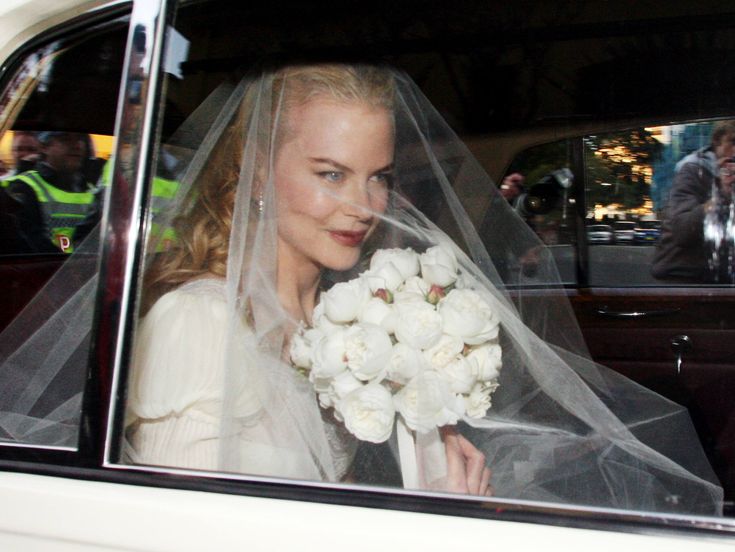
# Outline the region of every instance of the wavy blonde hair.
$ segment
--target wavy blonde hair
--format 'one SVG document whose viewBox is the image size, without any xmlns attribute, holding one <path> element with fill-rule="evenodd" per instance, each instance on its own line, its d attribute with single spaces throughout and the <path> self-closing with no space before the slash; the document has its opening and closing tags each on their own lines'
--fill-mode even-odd
<svg viewBox="0 0 735 552">
<path fill-rule="evenodd" d="M 160 295 L 190 280 L 209 274 L 226 277 L 228 251 L 235 199 L 245 144 L 245 130 L 255 115 L 254 108 L 258 86 L 250 86 L 233 119 L 221 136 L 191 189 L 182 215 L 177 216 L 172 222 L 177 238 L 169 250 L 159 254 L 146 273 L 144 279 L 144 309 L 151 305 Z M 273 79 L 271 105 L 271 121 L 278 109 L 281 121 L 275 139 L 276 151 L 290 133 L 288 113 L 292 108 L 306 103 L 316 98 L 328 97 L 344 103 L 359 102 L 393 111 L 395 90 L 394 77 L 390 70 L 369 65 L 321 64 L 288 66 L 271 73 Z M 267 151 L 256 152 L 256 164 L 266 167 Z M 258 136 L 258 144 L 268 148 L 268 136 Z M 260 167 L 255 167 L 255 174 L 261 174 Z M 266 73 L 261 79 L 268 78 Z"/>
</svg>

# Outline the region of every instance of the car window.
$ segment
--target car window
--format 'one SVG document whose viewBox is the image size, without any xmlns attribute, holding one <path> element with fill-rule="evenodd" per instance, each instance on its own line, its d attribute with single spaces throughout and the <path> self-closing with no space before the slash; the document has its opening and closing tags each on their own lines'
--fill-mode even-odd
<svg viewBox="0 0 735 552">
<path fill-rule="evenodd" d="M 515 131 L 538 130 L 540 135 L 555 116 L 559 90 L 528 99 L 535 107 L 512 118 L 507 111 L 489 110 L 486 102 L 508 100 L 482 77 L 497 52 L 494 46 L 457 59 L 446 58 L 441 51 L 412 43 L 408 32 L 406 50 L 396 48 L 379 33 L 354 36 L 343 31 L 351 26 L 337 14 L 331 19 L 309 22 L 323 32 L 301 34 L 280 17 L 276 25 L 268 9 L 262 13 L 225 2 L 217 11 L 204 2 L 180 6 L 174 27 L 169 28 L 160 125 L 149 186 L 143 251 L 139 251 L 136 302 L 131 308 L 134 328 L 120 373 L 110 462 L 138 469 L 188 469 L 212 471 L 212 462 L 201 461 L 200 453 L 211 459 L 221 429 L 208 425 L 222 404 L 215 395 L 204 401 L 169 404 L 165 386 L 154 372 L 135 378 L 136 355 L 153 331 L 162 327 L 181 331 L 182 319 L 161 317 L 161 300 L 167 290 L 157 290 L 156 301 L 149 300 L 157 275 L 145 270 L 189 238 L 165 212 L 178 202 L 177 193 L 186 186 L 187 167 L 197 163 L 197 155 L 216 121 L 217 108 L 223 105 L 244 74 L 258 69 L 264 61 L 278 63 L 302 50 L 317 59 L 329 59 L 343 47 L 361 59 L 357 51 L 374 46 L 379 58 L 405 70 L 436 108 L 475 153 L 482 167 L 496 177 L 500 195 L 466 185 L 466 165 L 449 155 L 415 170 L 407 195 L 432 222 L 447 216 L 448 210 L 436 201 L 437 196 L 422 190 L 423 173 L 441 167 L 449 184 L 454 186 L 486 247 L 503 241 L 497 275 L 506 290 L 542 289 L 549 280 L 571 288 L 602 284 L 602 279 L 624 276 L 629 272 L 638 279 L 638 270 L 602 265 L 597 258 L 607 252 L 615 262 L 620 246 L 647 253 L 654 245 L 663 217 L 653 210 L 650 188 L 652 173 L 649 169 L 661 149 L 654 130 L 644 127 L 618 132 L 606 122 L 603 131 L 592 135 L 593 120 L 580 135 L 574 128 L 574 118 L 584 116 L 587 109 L 604 107 L 603 98 L 582 94 L 566 104 L 562 134 L 570 137 L 546 142 L 537 136 L 507 136 Z M 488 216 L 488 204 L 502 200 L 508 211 L 515 211 L 548 248 L 515 252 L 516 236 L 499 236 L 497 219 Z M 176 452 L 170 446 L 155 462 L 156 450 L 183 423 L 211 448 Z M 211 299 L 222 286 L 210 274 L 224 276 L 215 260 L 186 288 Z M 351 481 L 371 483 L 371 463 L 390 462 L 392 453 L 382 450 L 365 462 L 366 471 Z M 533 254 L 549 252 L 556 262 L 558 275 L 535 271 L 542 263 Z M 281 458 L 245 475 L 263 476 L 282 475 L 281 463 L 289 460 Z M 581 71 L 580 80 L 596 91 L 594 76 L 603 66 Z M 258 213 L 267 199 L 255 196 L 241 207 Z M 638 106 L 635 115 L 661 115 L 660 106 Z M 250 414 L 244 392 L 238 423 L 246 424 Z M 610 117 L 629 117 L 634 106 L 626 104 Z M 184 390 L 173 398 L 187 397 L 185 373 L 175 378 Z M 248 32 L 233 29 L 229 20 L 247 21 Z M 651 261 L 626 254 L 627 262 L 650 266 Z M 245 326 L 257 315 L 243 304 Z M 337 180 L 341 171 L 320 171 Z M 218 302 L 205 300 L 206 308 L 216 310 Z M 180 352 L 176 348 L 161 354 L 170 358 Z M 182 272 L 180 281 L 169 290 L 192 278 Z M 201 34 L 208 24 L 219 32 Z M 462 228 L 452 228 L 451 238 L 462 234 Z M 386 484 L 401 487 L 400 476 Z M 201 115 L 206 125 L 191 125 Z M 192 340 L 201 337 L 201 331 L 192 331 Z M 202 226 L 202 236 L 215 230 Z M 267 50 L 260 38 L 269 35 Z M 553 315 L 543 320 L 552 328 Z M 680 105 L 675 102 L 665 107 L 674 110 Z M 182 462 L 178 453 L 192 455 Z M 396 474 L 395 465 L 384 470 Z M 514 42 L 508 49 L 523 48 Z M 240 293 L 236 285 L 229 293 Z M 502 73 L 502 64 L 493 68 Z"/>
<path fill-rule="evenodd" d="M 113 129 L 125 42 L 125 22 L 119 21 L 41 43 L 27 50 L 6 73 L 0 103 L 0 179 L 0 279 L 4 282 L 0 294 L 0 402 L 3 413 L 0 428 L 0 443 L 76 448 L 82 391 L 85 386 L 99 257 L 99 223 L 102 201 L 108 182 L 108 162 L 113 146 Z"/>
</svg>

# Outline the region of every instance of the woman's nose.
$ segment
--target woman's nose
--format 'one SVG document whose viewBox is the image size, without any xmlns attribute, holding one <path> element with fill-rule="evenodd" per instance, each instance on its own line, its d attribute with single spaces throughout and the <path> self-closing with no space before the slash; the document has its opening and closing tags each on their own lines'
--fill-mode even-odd
<svg viewBox="0 0 735 552">
<path fill-rule="evenodd" d="M 346 213 L 361 218 L 367 218 L 371 217 L 373 212 L 372 197 L 369 188 L 369 184 L 368 180 L 356 179 L 348 187 L 348 192 L 343 198 L 343 207 Z"/>
</svg>

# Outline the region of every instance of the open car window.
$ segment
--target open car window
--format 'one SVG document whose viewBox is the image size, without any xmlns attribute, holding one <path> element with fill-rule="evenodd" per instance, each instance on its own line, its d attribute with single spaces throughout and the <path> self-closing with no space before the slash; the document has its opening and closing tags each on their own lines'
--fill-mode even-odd
<svg viewBox="0 0 735 552">
<path fill-rule="evenodd" d="M 106 169 L 113 147 L 113 127 L 126 38 L 125 21 L 118 21 L 31 47 L 6 74 L 5 87 L 0 100 L 0 157 L 2 169 L 0 184 L 0 278 L 2 282 L 0 324 L 1 406 L 0 443 L 45 447 L 76 448 L 83 392 L 86 381 L 100 248 L 99 227 L 102 199 L 108 184 Z"/>
</svg>

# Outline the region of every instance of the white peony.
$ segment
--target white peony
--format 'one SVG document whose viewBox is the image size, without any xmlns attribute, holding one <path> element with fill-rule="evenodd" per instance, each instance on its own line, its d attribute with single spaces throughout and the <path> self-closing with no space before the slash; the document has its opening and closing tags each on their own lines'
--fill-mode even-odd
<svg viewBox="0 0 735 552">
<path fill-rule="evenodd" d="M 430 289 L 430 285 L 419 276 L 415 276 L 407 279 L 405 282 L 394 295 L 394 302 L 425 301 Z"/>
<path fill-rule="evenodd" d="M 289 352 L 292 361 L 296 367 L 307 369 L 311 368 L 312 363 L 311 356 L 312 349 L 310 344 L 304 335 L 297 333 L 292 336 Z"/>
<path fill-rule="evenodd" d="M 432 368 L 439 369 L 455 359 L 462 351 L 464 347 L 464 342 L 459 338 L 445 334 L 434 344 L 423 352 L 424 355 Z"/>
<path fill-rule="evenodd" d="M 477 347 L 466 356 L 472 367 L 472 372 L 477 379 L 481 382 L 488 382 L 496 379 L 502 366 L 502 352 L 501 347 L 497 344 L 493 343 Z"/>
<path fill-rule="evenodd" d="M 348 368 L 345 356 L 345 338 L 346 330 L 342 329 L 331 334 L 322 336 L 318 342 L 313 345 L 312 354 L 312 366 L 310 374 L 310 380 L 316 385 L 320 380 L 332 378 Z"/>
<path fill-rule="evenodd" d="M 497 338 L 499 331 L 499 321 L 489 306 L 477 292 L 469 289 L 453 289 L 438 305 L 438 312 L 441 316 L 445 333 L 461 338 L 467 345 L 478 345 Z"/>
<path fill-rule="evenodd" d="M 469 393 L 477 381 L 476 377 L 472 371 L 472 365 L 466 357 L 462 355 L 457 355 L 453 360 L 437 370 L 442 379 L 449 385 L 450 390 L 454 393 L 461 393 L 459 394 Z"/>
<path fill-rule="evenodd" d="M 343 398 L 337 405 L 339 413 L 349 431 L 361 440 L 377 443 L 385 442 L 391 435 L 394 423 L 395 409 L 391 393 L 382 385 L 375 383 L 371 383 L 354 390 Z"/>
<path fill-rule="evenodd" d="M 323 409 L 327 409 L 335 406 L 332 394 L 327 392 L 318 393 L 318 400 L 320 405 Z"/>
<path fill-rule="evenodd" d="M 394 333 L 395 321 L 395 317 L 392 305 L 377 297 L 373 297 L 364 306 L 358 317 L 358 322 L 373 324 L 381 327 L 389 333 Z"/>
<path fill-rule="evenodd" d="M 398 342 L 393 347 L 392 354 L 388 364 L 387 377 L 389 380 L 398 384 L 405 384 L 427 366 L 426 361 L 421 352 L 403 343 Z"/>
<path fill-rule="evenodd" d="M 394 307 L 396 315 L 395 326 L 395 336 L 398 341 L 417 349 L 427 349 L 439 340 L 442 334 L 442 321 L 441 317 L 432 305 L 426 302 L 410 301 L 394 303 Z"/>
<path fill-rule="evenodd" d="M 465 411 L 464 399 L 450 392 L 446 384 L 432 369 L 420 373 L 414 378 L 394 396 L 395 408 L 402 416 L 408 427 L 420 433 L 426 433 L 434 428 L 457 423 Z"/>
<path fill-rule="evenodd" d="M 388 290 L 392 292 L 398 289 L 403 284 L 404 279 L 399 270 L 392 263 L 388 263 L 366 271 L 363 275 L 367 282 L 371 291 L 374 293 L 381 289 Z"/>
<path fill-rule="evenodd" d="M 374 324 L 356 323 L 348 328 L 344 334 L 344 356 L 347 366 L 354 376 L 362 381 L 379 380 L 384 376 L 387 369 L 387 365 L 391 355 L 393 346 L 389 335 L 384 329 Z"/>
<path fill-rule="evenodd" d="M 331 381 L 332 396 L 340 399 L 344 397 L 348 394 L 364 385 L 361 381 L 356 378 L 350 371 L 344 371 L 336 376 Z"/>
<path fill-rule="evenodd" d="M 472 418 L 480 418 L 484 417 L 491 406 L 491 400 L 490 396 L 497 386 L 498 385 L 486 386 L 478 382 L 472 389 L 470 393 L 465 397 L 466 415 Z"/>
<path fill-rule="evenodd" d="M 431 285 L 434 284 L 443 287 L 449 286 L 455 282 L 458 276 L 458 264 L 455 255 L 448 247 L 442 246 L 435 246 L 426 250 L 420 257 L 421 276 Z"/>
<path fill-rule="evenodd" d="M 315 329 L 316 329 L 323 334 L 331 334 L 342 330 L 346 327 L 341 324 L 337 324 L 329 320 L 324 311 L 325 304 L 323 301 L 324 294 L 322 294 L 322 298 L 318 304 L 315 307 L 312 314 L 312 323 Z"/>
<path fill-rule="evenodd" d="M 329 320 L 334 323 L 348 323 L 354 321 L 358 316 L 363 306 L 368 302 L 371 297 L 370 289 L 363 278 L 356 278 L 347 282 L 341 282 L 336 284 L 330 289 L 322 294 L 321 301 L 324 305 L 324 313 Z"/>
<path fill-rule="evenodd" d="M 376 251 L 373 255 L 370 262 L 370 269 L 373 270 L 381 267 L 390 264 L 400 273 L 403 281 L 415 276 L 419 273 L 419 257 L 417 253 L 410 248 L 402 249 L 395 248 L 393 249 L 381 249 Z"/>
</svg>

